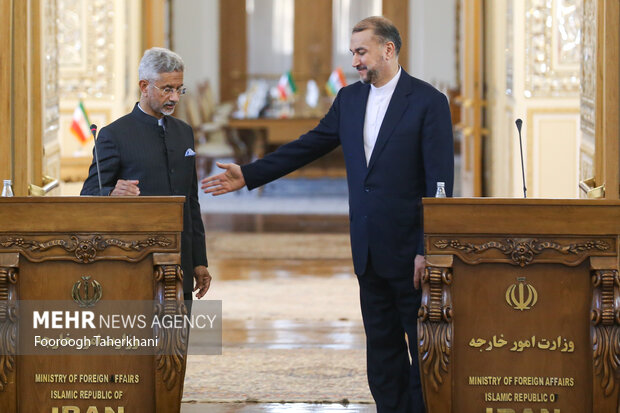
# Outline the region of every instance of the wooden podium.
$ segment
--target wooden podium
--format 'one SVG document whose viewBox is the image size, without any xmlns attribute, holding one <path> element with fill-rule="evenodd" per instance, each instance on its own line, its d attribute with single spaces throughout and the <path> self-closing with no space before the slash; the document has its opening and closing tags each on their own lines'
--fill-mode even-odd
<svg viewBox="0 0 620 413">
<path fill-rule="evenodd" d="M 0 198 L 0 413 L 48 412 L 55 413 L 179 412 L 185 371 L 186 339 L 168 330 L 159 331 L 162 346 L 156 355 L 64 355 L 48 356 L 19 354 L 20 342 L 24 337 L 20 326 L 29 321 L 20 318 L 20 304 L 28 300 L 72 300 L 72 293 L 86 274 L 93 284 L 91 290 L 76 294 L 83 300 L 98 291 L 100 300 L 148 300 L 158 302 L 164 313 L 175 314 L 183 310 L 182 272 L 180 268 L 180 247 L 183 224 L 183 197 L 58 197 L 54 198 Z"/>
<path fill-rule="evenodd" d="M 571 200 L 455 199 L 424 199 L 424 217 L 427 266 L 423 281 L 423 298 L 418 320 L 418 344 L 423 387 L 428 413 L 615 413 L 619 411 L 620 355 L 620 280 L 618 276 L 618 246 L 620 230 L 620 201 Z"/>
</svg>

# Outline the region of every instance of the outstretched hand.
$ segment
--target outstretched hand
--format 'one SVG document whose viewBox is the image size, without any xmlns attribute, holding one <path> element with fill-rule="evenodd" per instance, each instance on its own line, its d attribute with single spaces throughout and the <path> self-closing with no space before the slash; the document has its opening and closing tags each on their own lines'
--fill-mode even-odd
<svg viewBox="0 0 620 413">
<path fill-rule="evenodd" d="M 219 174 L 208 177 L 201 180 L 201 189 L 206 193 L 210 193 L 215 196 L 238 190 L 245 186 L 245 181 L 239 165 L 232 163 L 222 163 L 216 162 L 217 166 L 225 171 Z"/>
</svg>

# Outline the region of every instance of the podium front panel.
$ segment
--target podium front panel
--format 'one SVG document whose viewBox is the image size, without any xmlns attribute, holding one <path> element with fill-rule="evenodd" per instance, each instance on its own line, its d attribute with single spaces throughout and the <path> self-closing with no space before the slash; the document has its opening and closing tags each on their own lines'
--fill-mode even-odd
<svg viewBox="0 0 620 413">
<path fill-rule="evenodd" d="M 44 351 L 33 350 L 33 339 L 48 343 L 83 339 L 74 335 L 68 320 L 102 308 L 118 308 L 121 315 L 128 307 L 147 308 L 150 314 L 173 316 L 186 314 L 182 288 L 183 275 L 179 265 L 184 197 L 58 197 L 54 198 L 0 198 L 0 412 L 23 413 L 39 412 L 62 413 L 94 412 L 119 413 L 144 412 L 167 413 L 180 411 L 187 347 L 187 333 L 178 334 L 171 329 L 143 329 L 156 344 L 143 353 L 126 344 L 103 346 L 100 354 L 87 345 L 63 351 L 53 345 L 46 345 Z M 33 330 L 48 321 L 53 325 L 56 314 L 66 322 L 59 327 L 45 327 L 45 336 L 34 336 Z M 49 308 L 54 305 L 67 305 L 67 312 L 35 312 L 32 308 Z M 89 338 L 106 331 L 97 326 Z"/>
<path fill-rule="evenodd" d="M 91 406 L 97 406 L 102 413 L 107 406 L 117 412 L 121 406 L 125 412 L 155 412 L 154 378 L 155 374 L 153 356 L 137 355 L 92 355 L 66 354 L 57 356 L 28 354 L 19 356 L 18 385 L 24 395 L 30 395 L 20 399 L 19 412 L 51 411 L 50 406 L 62 411 L 63 406 L 74 406 L 85 412 Z M 139 262 L 102 261 L 86 266 L 64 261 L 33 263 L 24 260 L 20 265 L 20 301 L 35 301 L 45 297 L 45 301 L 71 301 L 73 286 L 85 275 L 101 284 L 102 300 L 149 300 L 153 300 L 152 259 L 148 257 Z M 26 339 L 24 330 L 20 329 L 20 338 Z M 92 337 L 100 332 L 87 332 Z M 61 328 L 57 334 L 63 334 L 66 330 Z M 27 333 L 27 339 L 31 340 L 32 335 Z"/>
<path fill-rule="evenodd" d="M 565 200 L 459 199 L 424 199 L 425 241 L 427 265 L 422 282 L 422 302 L 418 319 L 418 345 L 423 389 L 428 413 L 615 413 L 619 412 L 620 368 L 620 278 L 618 274 L 620 227 L 620 201 Z"/>
<path fill-rule="evenodd" d="M 567 412 L 587 412 L 591 405 L 592 368 L 589 315 L 591 294 L 589 268 L 584 264 L 577 267 L 566 267 L 555 265 L 535 265 L 526 269 L 505 264 L 480 265 L 473 268 L 457 259 L 454 263 L 453 296 L 453 307 L 459 310 L 453 319 L 454 331 L 454 382 L 454 402 L 461 413 L 477 413 L 488 408 L 509 408 L 519 412 L 529 407 L 534 412 L 546 407 L 551 413 L 556 409 Z"/>
</svg>

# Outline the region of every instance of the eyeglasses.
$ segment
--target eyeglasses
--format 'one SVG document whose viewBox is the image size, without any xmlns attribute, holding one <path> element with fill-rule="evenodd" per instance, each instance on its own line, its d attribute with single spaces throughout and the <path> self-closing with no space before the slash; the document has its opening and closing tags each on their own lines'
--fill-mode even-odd
<svg viewBox="0 0 620 413">
<path fill-rule="evenodd" d="M 179 94 L 180 97 L 186 93 L 186 88 L 183 88 L 185 87 L 174 89 L 176 88 L 168 87 L 163 88 L 158 87 L 154 84 L 151 85 L 155 87 L 155 88 L 159 90 L 163 97 L 164 96 L 169 96 L 173 94 L 175 92 Z"/>
</svg>

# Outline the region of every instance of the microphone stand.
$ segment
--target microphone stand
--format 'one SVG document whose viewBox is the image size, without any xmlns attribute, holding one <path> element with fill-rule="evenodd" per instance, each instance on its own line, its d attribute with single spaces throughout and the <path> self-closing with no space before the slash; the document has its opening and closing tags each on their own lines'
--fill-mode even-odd
<svg viewBox="0 0 620 413">
<path fill-rule="evenodd" d="M 97 141 L 96 137 L 97 127 L 95 124 L 91 124 L 90 129 L 91 127 L 91 132 L 93 136 L 94 142 L 94 150 L 96 165 L 97 173 L 99 188 L 99 195 L 102 196 L 102 186 L 100 174 L 99 159 L 98 161 L 97 144 L 96 146 Z"/>
<path fill-rule="evenodd" d="M 515 121 L 518 130 L 519 136 L 520 149 L 521 159 L 522 172 L 523 188 L 524 198 L 527 198 L 526 192 L 527 190 L 525 181 L 524 166 L 523 154 L 521 133 L 522 121 L 521 119 L 517 119 L 516 122 Z"/>
</svg>

